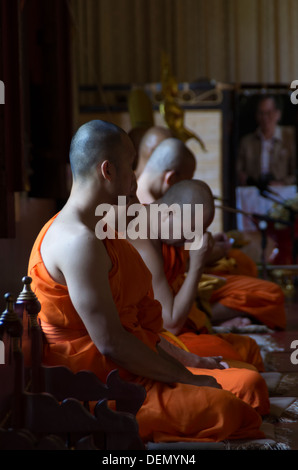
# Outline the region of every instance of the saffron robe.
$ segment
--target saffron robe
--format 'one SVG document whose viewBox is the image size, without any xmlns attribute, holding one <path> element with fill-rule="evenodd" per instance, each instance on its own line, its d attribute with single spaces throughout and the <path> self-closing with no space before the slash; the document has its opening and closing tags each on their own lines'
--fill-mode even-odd
<svg viewBox="0 0 298 470">
<path fill-rule="evenodd" d="M 258 269 L 256 263 L 247 255 L 239 249 L 231 248 L 229 251 L 227 256 L 221 259 L 212 266 L 207 267 L 206 272 L 211 274 L 222 275 L 229 274 L 236 275 L 236 274 L 254 277 L 256 278 L 258 275 Z"/>
<path fill-rule="evenodd" d="M 221 441 L 225 439 L 237 439 L 264 438 L 264 434 L 260 431 L 261 419 L 260 414 L 249 404 L 237 397 L 230 391 L 177 383 L 167 384 L 136 376 L 130 372 L 119 367 L 98 350 L 89 336 L 81 319 L 73 306 L 66 286 L 59 284 L 52 279 L 43 262 L 40 252 L 41 243 L 46 232 L 54 219 L 53 217 L 43 228 L 37 238 L 30 257 L 28 273 L 32 278 L 32 286 L 41 304 L 40 320 L 48 342 L 44 350 L 44 362 L 49 365 L 65 365 L 75 372 L 84 369 L 92 370 L 104 383 L 110 370 L 118 369 L 122 378 L 141 384 L 145 387 L 147 394 L 145 401 L 137 414 L 140 434 L 144 441 Z M 112 262 L 112 268 L 109 274 L 109 280 L 114 300 L 123 326 L 132 334 L 136 336 L 154 351 L 162 328 L 161 306 L 153 297 L 151 274 L 134 248 L 125 240 L 105 240 L 104 243 Z M 216 371 L 217 375 L 226 373 L 233 374 L 232 370 Z M 195 374 L 206 374 L 206 370 L 194 369 Z M 253 398 L 253 394 L 248 390 L 248 395 Z M 208 371 L 212 376 L 214 371 Z"/>
<path fill-rule="evenodd" d="M 228 362 L 230 366 L 245 367 L 249 364 L 253 365 L 259 372 L 264 372 L 264 367 L 263 360 L 258 346 L 254 340 L 248 336 L 235 334 L 231 333 L 227 334 L 210 334 L 212 331 L 210 320 L 205 311 L 198 308 L 197 303 L 194 302 L 186 322 L 181 332 L 177 337 L 184 343 L 188 350 L 200 356 L 208 356 L 221 355 Z M 174 295 L 176 295 L 181 287 L 185 279 L 186 263 L 188 254 L 183 247 L 175 247 L 167 244 L 163 244 L 162 249 L 164 264 L 164 269 L 166 277 Z M 222 289 L 222 279 L 219 279 L 217 283 L 212 281 L 209 284 L 207 278 L 203 276 L 203 282 L 199 282 L 198 292 L 199 302 L 203 293 L 205 297 L 204 302 L 206 305 L 217 290 Z M 210 288 L 200 288 L 201 283 L 210 285 Z"/>
<path fill-rule="evenodd" d="M 265 325 L 272 329 L 280 330 L 284 330 L 286 326 L 286 318 L 284 294 L 281 288 L 276 284 L 272 282 L 241 275 L 225 275 L 226 281 L 225 285 L 213 292 L 210 300 L 211 304 L 219 302 L 229 308 L 245 313 L 254 318 L 257 322 Z"/>
<path fill-rule="evenodd" d="M 243 312 L 254 318 L 257 322 L 265 325 L 272 329 L 284 330 L 286 326 L 286 314 L 285 309 L 284 294 L 280 286 L 272 282 L 263 280 L 257 278 L 257 267 L 253 260 L 240 250 L 233 249 L 229 251 L 228 259 L 222 259 L 212 267 L 206 268 L 207 273 L 225 277 L 226 283 L 214 292 L 210 297 L 210 304 L 219 302 L 229 308 Z"/>
</svg>

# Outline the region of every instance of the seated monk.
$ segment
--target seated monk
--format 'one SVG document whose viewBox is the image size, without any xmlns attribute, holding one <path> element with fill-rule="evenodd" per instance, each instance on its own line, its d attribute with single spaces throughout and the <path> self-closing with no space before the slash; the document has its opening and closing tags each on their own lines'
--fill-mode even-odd
<svg viewBox="0 0 298 470">
<path fill-rule="evenodd" d="M 273 329 L 284 329 L 286 324 L 285 317 L 284 295 L 281 288 L 275 283 L 258 279 L 255 264 L 247 255 L 236 249 L 231 250 L 224 235 L 216 234 L 213 251 L 206 263 L 205 270 L 207 274 L 224 277 L 225 283 L 220 289 L 216 289 L 210 299 L 212 314 L 212 321 L 214 325 L 243 326 L 253 323 L 261 323 Z M 172 185 L 180 181 L 191 179 L 195 169 L 195 158 L 182 142 L 177 146 L 178 139 L 166 139 L 159 144 L 153 152 L 142 174 L 138 180 L 137 196 L 139 201 L 144 204 L 149 204 L 161 198 Z"/>
<path fill-rule="evenodd" d="M 159 145 L 165 140 L 174 137 L 170 129 L 159 126 L 154 126 L 148 130 L 142 138 L 139 150 L 140 160 L 136 173 L 138 180 L 138 197 L 141 203 L 147 204 L 152 202 L 161 197 L 168 188 L 173 184 L 184 179 L 192 179 L 196 165 L 195 157 L 186 145 L 166 150 L 167 146 Z M 240 249 L 232 248 L 229 239 L 225 233 L 214 234 L 214 256 L 217 262 L 208 266 L 208 272 L 219 275 L 223 272 L 226 274 L 239 274 L 257 277 L 258 272 L 256 263 Z M 193 171 L 189 170 L 181 172 L 187 162 L 193 160 L 194 167 Z M 172 152 L 171 160 L 167 155 L 169 151 Z M 150 159 L 150 163 L 147 167 L 147 165 Z"/>
<path fill-rule="evenodd" d="M 237 366 L 246 367 L 250 364 L 259 371 L 265 371 L 259 348 L 255 341 L 247 336 L 232 334 L 215 335 L 211 334 L 213 328 L 208 328 L 208 317 L 204 311 L 198 308 L 196 301 L 198 286 L 202 277 L 205 261 L 209 256 L 212 246 L 212 238 L 209 232 L 206 241 L 206 254 L 200 250 L 185 251 L 183 245 L 184 241 L 183 237 L 174 241 L 170 239 L 163 240 L 159 230 L 150 221 L 151 205 L 144 205 L 148 219 L 147 223 L 148 231 L 155 230 L 156 234 L 152 237 L 130 239 L 130 241 L 139 252 L 152 273 L 153 279 L 153 286 L 155 297 L 161 302 L 163 309 L 162 313 L 164 324 L 169 340 L 180 341 L 192 352 L 200 356 L 220 355 L 232 366 L 237 360 Z M 212 194 L 209 187 L 203 182 L 195 180 L 182 181 L 172 186 L 158 202 L 160 205 L 165 204 L 169 205 L 176 203 L 183 207 L 183 201 L 188 201 L 187 204 L 201 203 L 209 197 L 212 202 L 211 211 L 204 210 L 205 229 L 211 224 L 214 214 L 214 207 Z M 189 269 L 186 277 L 186 258 L 185 253 L 189 254 Z M 211 290 L 210 297 L 214 288 L 211 283 Z M 163 220 L 170 216 L 166 213 Z M 220 286 L 223 281 L 219 280 Z"/>
<path fill-rule="evenodd" d="M 242 356 L 227 342 L 222 338 L 211 335 L 196 334 L 188 329 L 188 321 L 191 314 L 191 320 L 202 325 L 201 320 L 206 316 L 194 306 L 198 283 L 203 270 L 204 260 L 209 253 L 212 237 L 205 232 L 203 245 L 201 249 L 190 251 L 191 260 L 189 274 L 179 287 L 176 293 L 172 291 L 164 270 L 163 246 L 180 246 L 185 240 L 182 236 L 178 238 L 171 237 L 163 239 L 161 224 L 158 218 L 154 219 L 151 211 L 152 205 L 140 206 L 143 212 L 142 216 L 147 230 L 147 236 L 135 237 L 131 232 L 127 233 L 132 235 L 130 242 L 139 252 L 152 274 L 154 297 L 161 302 L 162 308 L 163 323 L 166 330 L 162 335 L 174 345 L 183 345 L 196 356 L 202 356 L 196 364 L 201 367 L 214 368 L 214 357 L 203 357 L 209 354 L 218 354 L 222 352 L 232 359 L 242 360 Z M 236 362 L 238 368 L 234 367 L 225 370 L 213 371 L 209 373 L 214 376 L 224 389 L 231 391 L 241 398 L 248 402 L 258 410 L 268 410 L 268 392 L 263 378 L 258 372 L 247 369 L 243 363 L 239 369 L 240 362 Z M 179 205 L 188 204 L 194 206 L 196 199 L 198 204 L 202 204 L 202 185 L 208 188 L 208 195 L 212 195 L 210 189 L 202 182 L 194 180 L 181 182 L 171 187 L 162 200 L 160 207 L 161 219 L 170 223 L 169 207 L 177 200 Z M 261 367 L 262 362 L 257 345 L 251 338 L 241 338 L 241 348 L 245 349 L 243 345 L 252 343 Z M 140 216 L 130 219 L 128 229 L 134 221 L 136 225 L 140 224 Z M 211 223 L 214 213 L 209 218 L 206 210 L 206 227 Z M 248 396 L 254 388 L 254 399 Z M 167 208 L 162 208 L 165 202 Z M 232 366 L 236 363 L 232 361 Z"/>
<path fill-rule="evenodd" d="M 92 121 L 81 126 L 71 141 L 70 156 L 73 179 L 71 193 L 64 207 L 43 227 L 34 244 L 30 258 L 28 271 L 33 280 L 32 285 L 41 303 L 40 321 L 47 340 L 44 351 L 44 363 L 51 365 L 65 365 L 75 372 L 84 369 L 92 370 L 103 382 L 111 370 L 117 368 L 122 378 L 141 384 L 145 387 L 147 394 L 145 401 L 137 414 L 140 434 L 144 441 L 219 441 L 235 439 L 265 438 L 264 433 L 260 430 L 261 416 L 252 406 L 222 388 L 215 378 L 201 370 L 185 366 L 165 350 L 160 334 L 162 330 L 161 304 L 153 297 L 151 275 L 138 253 L 127 240 L 116 238 L 113 230 L 105 232 L 107 237 L 99 239 L 97 226 L 103 218 L 95 214 L 104 206 L 117 204 L 119 194 L 128 197 L 135 182 L 132 169 L 134 150 L 132 143 L 125 132 L 112 124 L 101 121 Z"/>
</svg>

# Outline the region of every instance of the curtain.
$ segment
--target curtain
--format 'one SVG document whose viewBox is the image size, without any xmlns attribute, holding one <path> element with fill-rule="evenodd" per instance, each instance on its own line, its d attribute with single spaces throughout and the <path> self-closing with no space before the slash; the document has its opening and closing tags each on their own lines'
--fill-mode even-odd
<svg viewBox="0 0 298 470">
<path fill-rule="evenodd" d="M 20 191 L 24 188 L 23 141 L 23 131 L 22 118 L 23 112 L 22 101 L 23 93 L 21 79 L 21 57 L 19 48 L 20 32 L 20 15 L 19 2 L 3 2 L 0 3 L 0 76 L 1 80 L 4 84 L 4 104 L 0 104 L 0 238 L 15 236 L 15 220 L 14 191 Z"/>
<path fill-rule="evenodd" d="M 79 85 L 95 85 L 160 82 L 160 70 L 161 52 L 165 51 L 170 57 L 175 75 L 180 82 L 188 82 L 205 77 L 221 82 L 230 83 L 289 83 L 298 77 L 298 2 L 294 0 L 68 0 L 72 17 L 74 46 L 76 61 L 76 72 Z"/>
<path fill-rule="evenodd" d="M 71 55 L 69 45 L 69 12 L 67 0 L 0 0 L 0 80 L 4 83 L 5 103 L 0 105 L 0 238 L 15 237 L 15 222 L 16 218 L 15 193 L 24 191 L 32 197 L 64 200 L 67 194 L 66 177 L 70 139 L 73 131 Z"/>
</svg>

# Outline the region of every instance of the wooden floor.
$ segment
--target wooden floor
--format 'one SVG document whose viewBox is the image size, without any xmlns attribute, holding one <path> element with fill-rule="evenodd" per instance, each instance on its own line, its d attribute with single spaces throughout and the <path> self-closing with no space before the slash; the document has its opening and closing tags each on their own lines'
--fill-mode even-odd
<svg viewBox="0 0 298 470">
<path fill-rule="evenodd" d="M 297 286 L 292 294 L 286 296 L 287 327 L 286 331 L 273 333 L 273 337 L 276 343 L 284 351 L 278 351 L 270 353 L 271 362 L 276 371 L 293 374 L 298 374 L 298 364 L 294 365 L 291 361 L 291 354 L 295 351 L 291 347 L 292 341 L 297 340 L 298 342 L 298 288 Z M 277 424 L 277 428 L 279 428 L 282 433 L 287 434 L 287 440 L 292 450 L 298 450 L 298 419 L 297 422 L 290 423 L 290 422 Z M 296 386 L 290 390 L 287 396 L 296 396 L 298 399 L 298 381 Z"/>
</svg>

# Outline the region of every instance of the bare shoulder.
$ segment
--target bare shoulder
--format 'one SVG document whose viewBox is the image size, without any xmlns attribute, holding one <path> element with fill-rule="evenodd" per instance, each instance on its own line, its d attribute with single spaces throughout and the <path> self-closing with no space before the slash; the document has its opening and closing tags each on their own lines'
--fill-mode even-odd
<svg viewBox="0 0 298 470">
<path fill-rule="evenodd" d="M 76 220 L 70 221 L 62 217 L 56 219 L 46 234 L 41 246 L 41 254 L 45 265 L 50 275 L 58 282 L 62 284 L 66 284 L 66 273 L 79 269 L 80 271 L 91 270 L 100 265 L 102 269 L 108 271 L 111 267 L 111 261 L 104 246 L 103 242 L 96 237 L 95 230 L 92 230 L 81 222 Z"/>
</svg>

